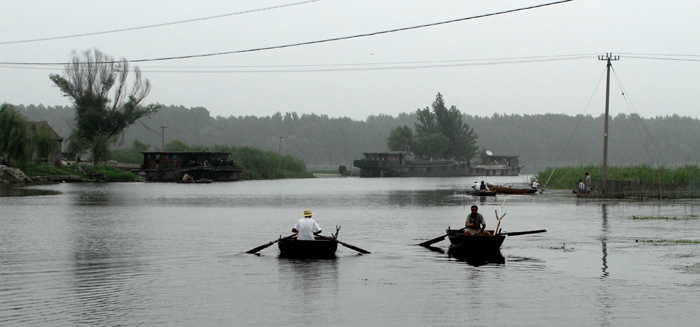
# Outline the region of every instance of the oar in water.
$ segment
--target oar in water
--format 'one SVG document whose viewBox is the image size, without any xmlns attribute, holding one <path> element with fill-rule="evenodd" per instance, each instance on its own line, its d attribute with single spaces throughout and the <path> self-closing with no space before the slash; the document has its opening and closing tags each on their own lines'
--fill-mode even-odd
<svg viewBox="0 0 700 327">
<path fill-rule="evenodd" d="M 366 254 L 370 254 L 372 253 L 368 251 L 355 246 L 347 243 L 345 243 L 336 239 L 334 239 L 330 237 L 320 235 L 316 235 L 316 237 L 317 237 L 330 240 L 334 240 L 338 243 L 344 246 L 354 250 L 361 253 Z"/>
<path fill-rule="evenodd" d="M 420 243 L 418 245 L 427 247 L 433 244 L 441 241 L 445 239 L 446 236 L 451 235 L 448 233 L 446 234 L 433 239 Z M 462 229 L 453 231 L 454 232 L 460 232 L 458 231 L 464 232 L 464 231 L 466 228 L 467 227 L 463 228 Z"/>
<path fill-rule="evenodd" d="M 245 253 L 254 254 L 278 242 L 282 240 L 288 239 L 293 237 L 297 235 L 298 234 L 293 234 L 283 238 L 279 238 L 279 239 L 260 246 L 259 246 L 248 251 Z"/>
<path fill-rule="evenodd" d="M 531 231 L 512 232 L 506 233 L 502 233 L 498 235 L 516 236 L 519 235 L 533 234 L 538 233 L 543 233 L 547 231 L 545 230 L 533 230 Z"/>
</svg>

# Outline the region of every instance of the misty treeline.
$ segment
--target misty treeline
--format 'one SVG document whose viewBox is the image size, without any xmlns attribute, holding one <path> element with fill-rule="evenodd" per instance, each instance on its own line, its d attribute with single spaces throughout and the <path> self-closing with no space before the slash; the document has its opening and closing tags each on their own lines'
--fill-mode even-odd
<svg viewBox="0 0 700 327">
<path fill-rule="evenodd" d="M 415 112 L 400 114 L 396 117 L 385 115 L 370 116 L 363 120 L 353 120 L 347 117 L 335 118 L 324 115 L 287 113 L 261 117 L 251 116 L 212 117 L 207 109 L 200 107 L 164 106 L 155 114 L 140 121 L 126 130 L 116 146 L 130 147 L 135 139 L 150 146 L 150 150 L 160 150 L 163 139 L 161 126 L 165 126 L 165 143 L 177 140 L 189 145 L 214 145 L 247 146 L 301 158 L 311 168 L 331 168 L 340 165 L 352 166 L 352 160 L 363 158 L 362 152 L 380 152 L 388 150 L 387 141 L 390 131 L 397 126 L 406 125 L 412 129 L 418 121 Z M 463 121 L 477 133 L 477 145 L 496 154 L 518 155 L 528 171 L 549 167 L 589 165 L 601 165 L 603 158 L 603 140 L 604 116 L 551 114 L 529 115 L 504 115 L 480 116 L 463 109 Z M 620 114 L 609 120 L 608 164 L 625 166 L 642 164 L 671 167 L 696 164 L 700 156 L 700 120 L 676 115 L 650 118 L 642 118 L 635 114 L 630 115 Z M 18 106 L 19 111 L 30 120 L 47 120 L 62 137 L 68 135 L 74 125 L 75 110 L 71 107 L 63 106 L 46 107 L 41 105 Z"/>
</svg>

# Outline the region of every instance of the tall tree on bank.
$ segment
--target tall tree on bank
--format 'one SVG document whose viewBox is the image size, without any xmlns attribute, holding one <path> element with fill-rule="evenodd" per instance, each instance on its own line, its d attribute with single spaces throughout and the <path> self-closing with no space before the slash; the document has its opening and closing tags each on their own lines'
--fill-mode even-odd
<svg viewBox="0 0 700 327">
<path fill-rule="evenodd" d="M 435 100 L 432 104 L 432 111 L 427 107 L 423 109 L 417 109 L 416 114 L 419 122 L 415 124 L 415 129 L 412 150 L 417 157 L 428 159 L 429 158 L 453 158 L 459 160 L 469 160 L 474 157 L 478 149 L 476 142 L 478 135 L 467 124 L 462 122 L 462 114 L 454 105 L 447 109 L 442 95 L 438 93 Z"/>
<path fill-rule="evenodd" d="M 0 106 L 0 156 L 4 157 L 8 163 L 17 162 L 24 162 L 30 156 L 29 137 L 29 129 L 27 121 L 22 116 L 12 105 L 6 103 Z"/>
<path fill-rule="evenodd" d="M 126 81 L 130 71 L 128 62 L 125 58 L 117 61 L 96 49 L 84 52 L 82 57 L 74 51 L 72 61 L 65 66 L 65 76 L 51 74 L 50 78 L 66 97 L 70 98 L 76 110 L 76 125 L 69 140 L 87 144 L 92 152 L 94 164 L 107 158 L 109 144 L 115 142 L 118 135 L 140 118 L 153 114 L 161 107 L 157 104 L 140 105 L 150 91 L 151 86 L 148 80 L 142 80 L 140 71 L 138 67 L 134 67 L 134 80 L 130 92 Z M 73 147 L 69 145 L 69 148 L 80 148 L 80 146 Z"/>
<path fill-rule="evenodd" d="M 412 144 L 413 135 L 413 131 L 406 125 L 398 126 L 391 130 L 389 136 L 387 140 L 387 144 L 390 151 L 407 151 Z"/>
</svg>

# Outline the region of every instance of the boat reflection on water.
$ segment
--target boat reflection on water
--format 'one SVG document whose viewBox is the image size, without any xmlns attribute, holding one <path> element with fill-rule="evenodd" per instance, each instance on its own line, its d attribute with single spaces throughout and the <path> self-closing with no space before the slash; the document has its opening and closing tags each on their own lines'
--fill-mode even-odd
<svg viewBox="0 0 700 327">
<path fill-rule="evenodd" d="M 449 258 L 465 262 L 470 265 L 476 267 L 486 265 L 505 264 L 505 257 L 501 254 L 500 249 L 477 253 L 469 251 L 465 251 L 458 248 L 451 247 L 447 253 Z"/>
</svg>

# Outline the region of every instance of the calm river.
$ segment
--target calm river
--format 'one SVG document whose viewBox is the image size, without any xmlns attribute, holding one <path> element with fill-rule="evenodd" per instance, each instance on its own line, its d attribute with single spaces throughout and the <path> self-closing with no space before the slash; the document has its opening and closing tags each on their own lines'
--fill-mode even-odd
<svg viewBox="0 0 700 327">
<path fill-rule="evenodd" d="M 65 184 L 31 187 L 31 196 L 5 190 L 0 201 L 0 326 L 496 326 L 697 326 L 700 306 L 700 244 L 675 240 L 700 240 L 700 201 L 665 202 L 633 202 L 578 200 L 567 191 L 547 191 L 543 194 L 499 196 L 481 201 L 460 193 L 475 181 L 523 183 L 525 176 L 505 178 L 408 178 L 384 179 L 330 178 L 202 184 L 194 185 L 154 183 Z M 442 235 L 448 226 L 462 228 L 469 206 L 477 203 L 490 228 L 496 227 L 495 210 L 499 210 L 505 201 L 502 231 L 547 229 L 547 233 L 507 237 L 501 249 L 502 258 L 487 262 L 465 262 L 444 254 L 449 242 L 445 240 L 428 249 L 413 244 Z M 245 251 L 287 235 L 305 208 L 309 208 L 327 236 L 341 224 L 340 240 L 373 252 L 365 256 L 340 245 L 335 259 L 300 260 L 280 258 L 276 244 L 253 256 Z M 677 220 L 635 219 L 631 216 L 681 217 Z"/>
</svg>

